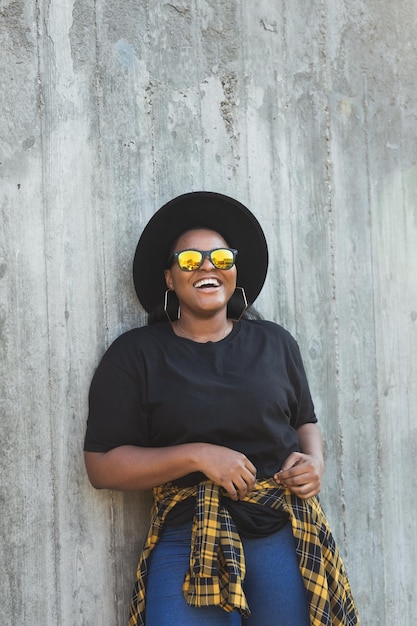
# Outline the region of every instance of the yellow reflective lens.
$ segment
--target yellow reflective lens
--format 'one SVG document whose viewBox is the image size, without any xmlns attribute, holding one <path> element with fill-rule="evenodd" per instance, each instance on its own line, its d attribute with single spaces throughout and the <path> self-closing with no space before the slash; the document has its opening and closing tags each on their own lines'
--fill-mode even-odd
<svg viewBox="0 0 417 626">
<path fill-rule="evenodd" d="M 212 251 L 210 255 L 210 259 L 212 263 L 216 268 L 221 269 L 229 269 L 233 266 L 234 262 L 234 256 L 232 251 L 228 249 L 217 249 Z"/>
<path fill-rule="evenodd" d="M 191 271 L 198 269 L 201 265 L 203 256 L 201 252 L 196 250 L 186 250 L 178 253 L 178 262 L 179 266 L 182 270 Z"/>
</svg>

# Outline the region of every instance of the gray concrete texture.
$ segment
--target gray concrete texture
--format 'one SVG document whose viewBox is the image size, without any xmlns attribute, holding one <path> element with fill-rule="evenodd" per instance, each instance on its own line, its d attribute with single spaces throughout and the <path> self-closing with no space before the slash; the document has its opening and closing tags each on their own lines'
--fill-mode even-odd
<svg viewBox="0 0 417 626">
<path fill-rule="evenodd" d="M 326 471 L 322 499 L 345 560 L 364 626 L 417 626 L 417 574 L 416 403 L 417 391 L 417 5 L 415 0 L 330 0 L 294 2 L 282 0 L 179 0 L 45 1 L 4 0 L 0 3 L 1 195 L 0 285 L 1 383 L 1 554 L 0 621 L 3 626 L 32 623 L 44 626 L 126 625 L 128 603 L 148 518 L 149 494 L 97 492 L 88 485 L 82 455 L 89 382 L 102 352 L 119 333 L 145 322 L 132 286 L 131 263 L 139 233 L 154 211 L 172 196 L 192 190 L 207 189 L 233 195 L 251 208 L 265 227 L 271 254 L 270 273 L 257 305 L 264 315 L 288 327 L 300 343 L 326 444 Z"/>
</svg>

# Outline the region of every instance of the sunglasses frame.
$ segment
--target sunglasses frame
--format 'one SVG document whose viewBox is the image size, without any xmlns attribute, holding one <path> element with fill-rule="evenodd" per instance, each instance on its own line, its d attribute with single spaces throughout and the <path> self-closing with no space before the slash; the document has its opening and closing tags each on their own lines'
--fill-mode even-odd
<svg viewBox="0 0 417 626">
<path fill-rule="evenodd" d="M 209 258 L 210 261 L 215 268 L 223 271 L 227 271 L 233 268 L 235 264 L 238 251 L 239 250 L 235 249 L 223 246 L 224 247 L 217 247 L 213 249 L 205 251 L 200 250 L 192 248 L 187 248 L 174 252 L 170 257 L 168 263 L 168 267 L 171 267 L 174 261 L 177 261 L 178 266 L 181 271 L 189 272 L 198 270 L 204 262 L 205 258 Z M 184 252 L 199 252 L 202 256 L 201 261 L 198 267 L 194 269 L 188 269 L 180 266 L 179 259 L 179 255 Z M 219 250 L 226 250 L 232 252 L 233 258 L 233 262 L 231 266 L 227 268 L 220 268 L 216 266 L 212 259 L 211 254 Z"/>
</svg>

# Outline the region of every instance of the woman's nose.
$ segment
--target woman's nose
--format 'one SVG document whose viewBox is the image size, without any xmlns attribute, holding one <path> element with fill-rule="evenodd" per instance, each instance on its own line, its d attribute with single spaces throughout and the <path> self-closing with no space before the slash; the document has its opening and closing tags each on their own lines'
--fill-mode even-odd
<svg viewBox="0 0 417 626">
<path fill-rule="evenodd" d="M 202 268 L 206 270 L 211 270 L 215 267 L 211 261 L 209 256 L 210 255 L 206 254 L 200 267 L 200 269 Z"/>
</svg>

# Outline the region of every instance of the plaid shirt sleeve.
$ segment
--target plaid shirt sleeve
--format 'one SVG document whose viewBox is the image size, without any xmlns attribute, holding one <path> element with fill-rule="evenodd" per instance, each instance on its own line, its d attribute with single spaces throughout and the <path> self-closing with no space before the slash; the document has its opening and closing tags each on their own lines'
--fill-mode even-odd
<svg viewBox="0 0 417 626">
<path fill-rule="evenodd" d="M 237 610 L 244 616 L 248 616 L 250 612 L 242 587 L 245 574 L 245 565 L 242 544 L 235 525 L 221 499 L 226 496 L 221 488 L 207 480 L 193 487 L 179 488 L 169 483 L 154 489 L 154 502 L 150 526 L 139 563 L 133 597 L 130 606 L 129 626 L 145 626 L 145 606 L 147 567 L 151 552 L 158 540 L 166 515 L 179 502 L 190 497 L 196 498 L 196 512 L 194 518 L 190 554 L 190 567 L 183 584 L 183 594 L 188 604 L 199 607 L 213 605 L 221 606 L 225 611 Z M 359 626 L 359 619 L 344 566 L 324 514 L 317 498 L 302 500 L 288 490 L 276 485 L 272 479 L 257 482 L 255 489 L 245 500 L 257 504 L 285 511 L 289 516 L 295 540 L 296 552 L 307 593 L 310 607 L 311 626 Z"/>
</svg>

